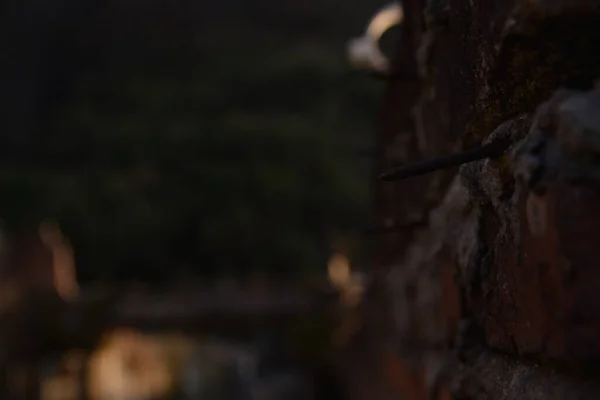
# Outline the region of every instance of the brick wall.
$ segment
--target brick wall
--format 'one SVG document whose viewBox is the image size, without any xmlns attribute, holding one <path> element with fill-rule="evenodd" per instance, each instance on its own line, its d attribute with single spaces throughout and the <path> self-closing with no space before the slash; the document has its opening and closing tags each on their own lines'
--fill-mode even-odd
<svg viewBox="0 0 600 400">
<path fill-rule="evenodd" d="M 600 92 L 593 84 L 600 75 L 600 0 L 404 0 L 405 20 L 395 60 L 396 78 L 390 80 L 377 134 L 378 145 L 373 165 L 373 206 L 375 223 L 403 225 L 407 228 L 379 234 L 372 239 L 376 280 L 365 308 L 365 332 L 361 344 L 372 350 L 371 362 L 376 365 L 392 398 L 421 399 L 551 399 L 600 398 L 600 251 L 600 236 L 596 234 L 600 221 Z M 511 146 L 503 155 L 399 181 L 381 182 L 377 174 L 395 166 L 460 151 L 500 136 L 510 138 Z"/>
</svg>

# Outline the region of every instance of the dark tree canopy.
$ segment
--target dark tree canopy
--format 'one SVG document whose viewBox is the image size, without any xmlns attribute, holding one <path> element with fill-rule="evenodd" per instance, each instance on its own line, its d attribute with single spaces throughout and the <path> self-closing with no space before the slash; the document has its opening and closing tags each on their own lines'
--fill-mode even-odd
<svg viewBox="0 0 600 400">
<path fill-rule="evenodd" d="M 84 278 L 159 278 L 185 267 L 202 274 L 262 270 L 286 274 L 322 267 L 333 239 L 352 231 L 363 222 L 366 202 L 366 161 L 356 157 L 357 149 L 366 145 L 380 94 L 378 83 L 348 77 L 344 56 L 346 38 L 358 33 L 373 7 L 366 3 L 350 11 L 344 2 L 309 2 L 264 0 L 248 3 L 143 1 L 94 3 L 66 1 L 58 11 L 50 2 L 40 0 L 14 7 L 4 32 L 15 36 L 2 39 L 15 55 L 3 73 L 12 86 L 5 94 L 9 104 L 0 146 L 5 161 L 0 170 L 0 212 L 8 228 L 48 217 L 57 219 L 74 244 Z M 36 15 L 37 2 L 56 12 Z M 19 23 L 28 29 L 18 34 Z"/>
</svg>

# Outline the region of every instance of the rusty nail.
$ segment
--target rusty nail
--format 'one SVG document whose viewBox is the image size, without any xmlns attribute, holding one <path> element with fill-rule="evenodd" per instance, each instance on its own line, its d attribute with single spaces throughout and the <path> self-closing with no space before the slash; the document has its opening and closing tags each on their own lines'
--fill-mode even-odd
<svg viewBox="0 0 600 400">
<path fill-rule="evenodd" d="M 438 157 L 428 160 L 405 165 L 384 172 L 378 177 L 382 180 L 387 181 L 399 180 L 428 173 L 434 171 L 459 165 L 487 158 L 492 158 L 501 156 L 511 144 L 510 140 L 503 138 L 484 145 L 455 154 Z"/>
</svg>

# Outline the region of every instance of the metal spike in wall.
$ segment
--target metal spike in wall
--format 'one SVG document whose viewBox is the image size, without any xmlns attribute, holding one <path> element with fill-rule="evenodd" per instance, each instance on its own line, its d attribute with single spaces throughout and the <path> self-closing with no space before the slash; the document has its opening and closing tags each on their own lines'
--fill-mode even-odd
<svg viewBox="0 0 600 400">
<path fill-rule="evenodd" d="M 510 139 L 502 138 L 481 146 L 458 153 L 439 157 L 415 163 L 408 164 L 391 169 L 380 174 L 379 179 L 386 181 L 395 181 L 436 171 L 441 169 L 448 168 L 479 160 L 487 158 L 495 158 L 501 156 L 507 149 L 511 143 Z"/>
</svg>

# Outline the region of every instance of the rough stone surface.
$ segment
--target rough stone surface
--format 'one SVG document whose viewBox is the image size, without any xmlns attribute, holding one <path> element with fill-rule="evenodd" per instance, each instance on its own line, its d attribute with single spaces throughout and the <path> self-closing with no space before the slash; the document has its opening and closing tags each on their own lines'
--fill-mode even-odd
<svg viewBox="0 0 600 400">
<path fill-rule="evenodd" d="M 459 368 L 453 383 L 455 399 L 478 399 L 501 400 L 523 399 L 538 400 L 572 400 L 597 399 L 599 389 L 597 384 L 589 381 L 581 381 L 570 377 L 566 377 L 551 368 L 545 368 L 537 364 L 518 362 L 509 357 L 488 352 L 483 352 L 476 357 L 470 360 L 468 365 L 463 364 Z"/>
<path fill-rule="evenodd" d="M 381 355 L 379 365 L 389 384 L 407 399 L 451 398 L 460 399 L 575 399 L 600 398 L 600 373 L 595 365 L 600 358 L 600 242 L 596 231 L 600 223 L 600 91 L 593 88 L 600 75 L 600 53 L 595 49 L 600 37 L 600 0 L 404 0 L 406 16 L 395 64 L 401 78 L 390 81 L 382 115 L 374 168 L 373 201 L 375 220 L 400 223 L 421 218 L 425 225 L 407 225 L 407 230 L 379 236 L 374 245 L 376 278 L 371 309 L 388 308 L 389 328 L 370 331 Z M 374 179 L 385 168 L 446 154 L 491 140 L 500 135 L 509 135 L 514 143 L 502 158 L 483 160 L 399 182 L 381 182 Z"/>
</svg>

